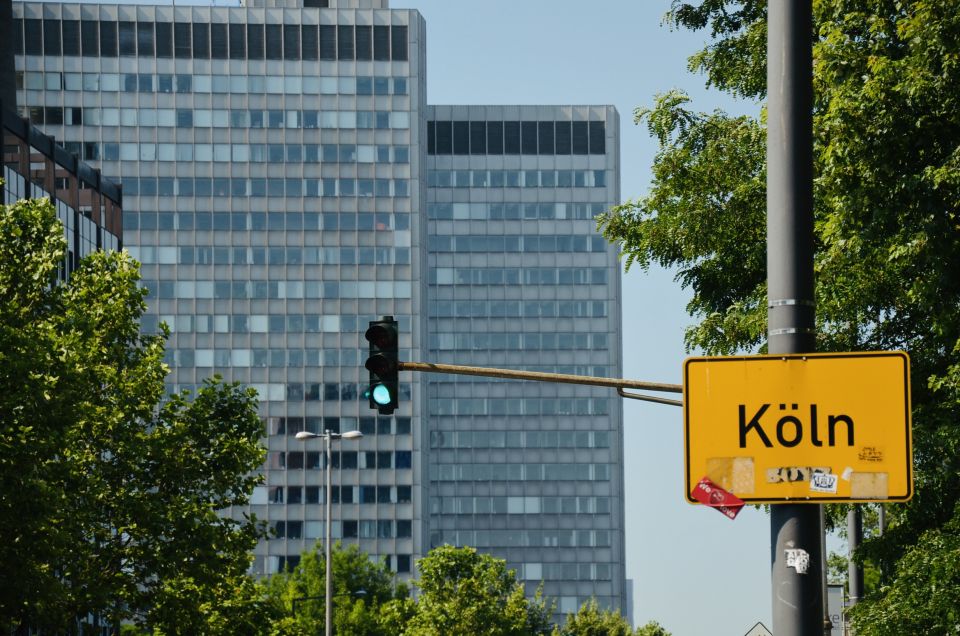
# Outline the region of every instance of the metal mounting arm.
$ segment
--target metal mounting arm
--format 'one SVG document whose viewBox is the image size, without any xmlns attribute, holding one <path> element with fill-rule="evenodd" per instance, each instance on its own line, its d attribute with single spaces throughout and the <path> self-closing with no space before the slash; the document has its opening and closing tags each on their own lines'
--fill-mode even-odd
<svg viewBox="0 0 960 636">
<path fill-rule="evenodd" d="M 635 399 L 676 406 L 682 406 L 682 401 L 639 394 L 627 393 L 624 389 L 629 388 L 672 393 L 683 393 L 683 385 L 630 380 L 626 379 L 539 372 L 435 363 L 411 362 L 399 362 L 399 370 L 491 377 L 498 378 L 612 387 L 617 389 L 619 395 L 626 398 Z"/>
</svg>

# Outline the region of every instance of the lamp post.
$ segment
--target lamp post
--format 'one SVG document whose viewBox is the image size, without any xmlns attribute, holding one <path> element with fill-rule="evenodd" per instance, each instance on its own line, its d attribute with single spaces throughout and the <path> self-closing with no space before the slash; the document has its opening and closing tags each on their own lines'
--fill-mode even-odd
<svg viewBox="0 0 960 636">
<path fill-rule="evenodd" d="M 333 432 L 328 429 L 321 433 L 315 433 L 304 431 L 298 432 L 295 437 L 299 441 L 305 441 L 310 439 L 323 438 L 325 442 L 326 466 L 326 507 L 325 530 L 325 574 L 326 578 L 325 597 L 325 636 L 332 636 L 332 555 L 331 536 L 332 490 L 332 441 L 336 439 L 357 439 L 362 437 L 363 433 L 357 430 L 340 433 Z"/>
<path fill-rule="evenodd" d="M 297 597 L 292 600 L 291 611 L 293 615 L 297 615 L 298 604 L 303 603 L 305 601 L 325 599 L 325 596 L 304 596 L 302 597 Z M 360 589 L 352 593 L 336 595 L 334 598 L 347 597 L 347 596 L 357 598 L 362 600 L 366 595 L 366 590 Z"/>
</svg>

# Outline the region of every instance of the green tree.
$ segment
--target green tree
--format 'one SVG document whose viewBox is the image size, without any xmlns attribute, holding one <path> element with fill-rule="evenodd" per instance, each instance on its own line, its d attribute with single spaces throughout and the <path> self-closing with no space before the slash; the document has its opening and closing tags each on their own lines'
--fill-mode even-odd
<svg viewBox="0 0 960 636">
<path fill-rule="evenodd" d="M 895 584 L 881 591 L 872 602 L 857 605 L 855 609 L 857 633 L 867 633 L 882 636 L 898 636 L 902 634 L 956 634 L 960 629 L 960 523 L 957 516 L 942 527 L 926 531 L 913 546 L 908 547 L 900 563 Z M 905 614 L 902 608 L 910 608 Z"/>
<path fill-rule="evenodd" d="M 596 600 L 592 598 L 583 604 L 576 613 L 568 614 L 563 626 L 554 628 L 554 636 L 633 636 L 634 632 L 627 620 L 614 610 L 606 609 L 600 609 Z"/>
<path fill-rule="evenodd" d="M 943 536 L 956 520 L 960 488 L 960 307 L 960 66 L 960 15 L 953 0 L 819 0 L 814 2 L 815 258 L 818 349 L 824 351 L 904 349 L 910 353 L 916 496 L 906 505 L 888 506 L 888 532 L 865 542 L 858 557 L 892 565 L 889 585 L 873 591 L 854 616 L 860 634 L 881 633 L 871 609 L 880 602 L 890 618 L 922 610 L 898 573 L 908 573 L 919 548 L 936 557 L 944 542 L 917 540 L 926 536 Z M 693 111 L 686 96 L 675 92 L 659 96 L 651 109 L 638 109 L 636 116 L 660 142 L 651 192 L 602 216 L 600 226 L 609 240 L 620 243 L 628 265 L 675 267 L 679 282 L 694 293 L 687 310 L 699 320 L 686 334 L 687 345 L 711 354 L 763 350 L 765 338 L 765 113 L 751 118 Z M 666 20 L 674 27 L 709 31 L 713 40 L 690 59 L 690 69 L 705 73 L 708 85 L 752 101 L 765 99 L 765 8 L 763 0 L 705 0 L 696 4 L 675 0 Z M 951 603 L 950 594 L 928 587 L 934 602 Z"/>
<path fill-rule="evenodd" d="M 407 587 L 403 584 L 395 584 L 395 574 L 382 563 L 375 563 L 355 545 L 344 548 L 338 542 L 332 549 L 334 606 L 333 623 L 335 632 L 357 636 L 391 636 L 399 633 L 411 613 Z M 299 563 L 291 570 L 274 575 L 263 584 L 274 615 L 283 616 L 272 626 L 275 634 L 314 634 L 322 632 L 325 624 L 325 605 L 326 575 L 323 547 L 318 543 L 312 550 L 302 554 Z"/>
<path fill-rule="evenodd" d="M 57 633 L 71 632 L 88 614 L 114 625 L 129 619 L 159 633 L 236 633 L 264 618 L 246 575 L 251 550 L 263 532 L 252 518 L 230 519 L 217 514 L 225 507 L 246 505 L 265 454 L 259 440 L 263 433 L 254 392 L 219 380 L 207 381 L 192 400 L 185 394 L 164 398 L 164 336 L 142 336 L 138 325 L 145 308 L 146 290 L 139 287 L 139 267 L 126 253 L 98 252 L 82 260 L 67 282 L 57 283 L 56 275 L 67 251 L 62 228 L 48 199 L 24 201 L 0 209 L 0 380 L 0 517 L 0 559 L 6 570 L 0 581 L 0 630 L 34 628 Z"/>
<path fill-rule="evenodd" d="M 635 633 L 636 636 L 671 636 L 670 632 L 669 632 L 658 623 L 655 621 L 651 621 L 646 624 L 638 628 Z"/>
<path fill-rule="evenodd" d="M 478 553 L 474 548 L 445 546 L 435 548 L 417 564 L 421 577 L 414 583 L 420 590 L 415 613 L 408 624 L 405 633 L 410 636 L 442 636 L 457 635 L 522 636 L 550 633 L 548 617 L 550 612 L 539 593 L 531 601 L 525 597 L 523 585 L 517 581 L 514 571 L 506 568 L 505 561 L 489 555 Z"/>
</svg>

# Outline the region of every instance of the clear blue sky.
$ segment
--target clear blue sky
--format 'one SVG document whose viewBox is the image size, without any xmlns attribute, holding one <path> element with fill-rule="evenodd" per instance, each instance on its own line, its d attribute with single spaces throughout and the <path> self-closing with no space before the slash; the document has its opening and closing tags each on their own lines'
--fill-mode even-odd
<svg viewBox="0 0 960 636">
<path fill-rule="evenodd" d="M 621 115 L 621 191 L 623 199 L 641 197 L 649 187 L 651 163 L 657 148 L 644 127 L 633 125 L 633 108 L 651 104 L 655 94 L 677 87 L 690 92 L 697 109 L 757 110 L 753 104 L 734 104 L 724 95 L 704 89 L 704 78 L 688 73 L 686 58 L 703 44 L 705 35 L 667 29 L 661 22 L 670 0 L 601 0 L 594 2 L 563 0 L 390 0 L 391 8 L 417 8 L 427 20 L 428 101 L 435 104 L 614 104 Z M 683 499 L 682 410 L 629 400 L 625 403 L 627 575 L 634 580 L 635 618 L 638 625 L 656 619 L 676 636 L 743 635 L 759 620 L 770 627 L 769 522 L 765 512 L 748 507 L 734 522 L 715 511 L 686 504 Z M 624 276 L 625 377 L 680 384 L 684 356 L 683 330 L 691 321 L 684 308 L 689 296 L 668 272 L 634 270 Z"/>
</svg>

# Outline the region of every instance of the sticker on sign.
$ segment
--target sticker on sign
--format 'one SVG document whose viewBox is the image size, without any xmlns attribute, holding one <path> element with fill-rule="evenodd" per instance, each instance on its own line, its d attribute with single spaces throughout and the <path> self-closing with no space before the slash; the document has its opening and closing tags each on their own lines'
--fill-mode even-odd
<svg viewBox="0 0 960 636">
<path fill-rule="evenodd" d="M 740 511 L 744 506 L 744 502 L 735 496 L 713 482 L 706 476 L 699 481 L 692 494 L 698 501 L 719 511 L 732 520 L 736 518 Z"/>
<path fill-rule="evenodd" d="M 810 490 L 814 492 L 837 494 L 838 475 L 834 474 L 820 473 L 816 473 L 812 475 L 810 482 Z"/>
<path fill-rule="evenodd" d="M 828 492 L 833 494 L 837 494 L 837 483 L 839 479 L 836 475 L 832 475 L 828 473 L 814 473 L 812 477 L 810 477 L 810 489 L 814 492 Z"/>
</svg>

